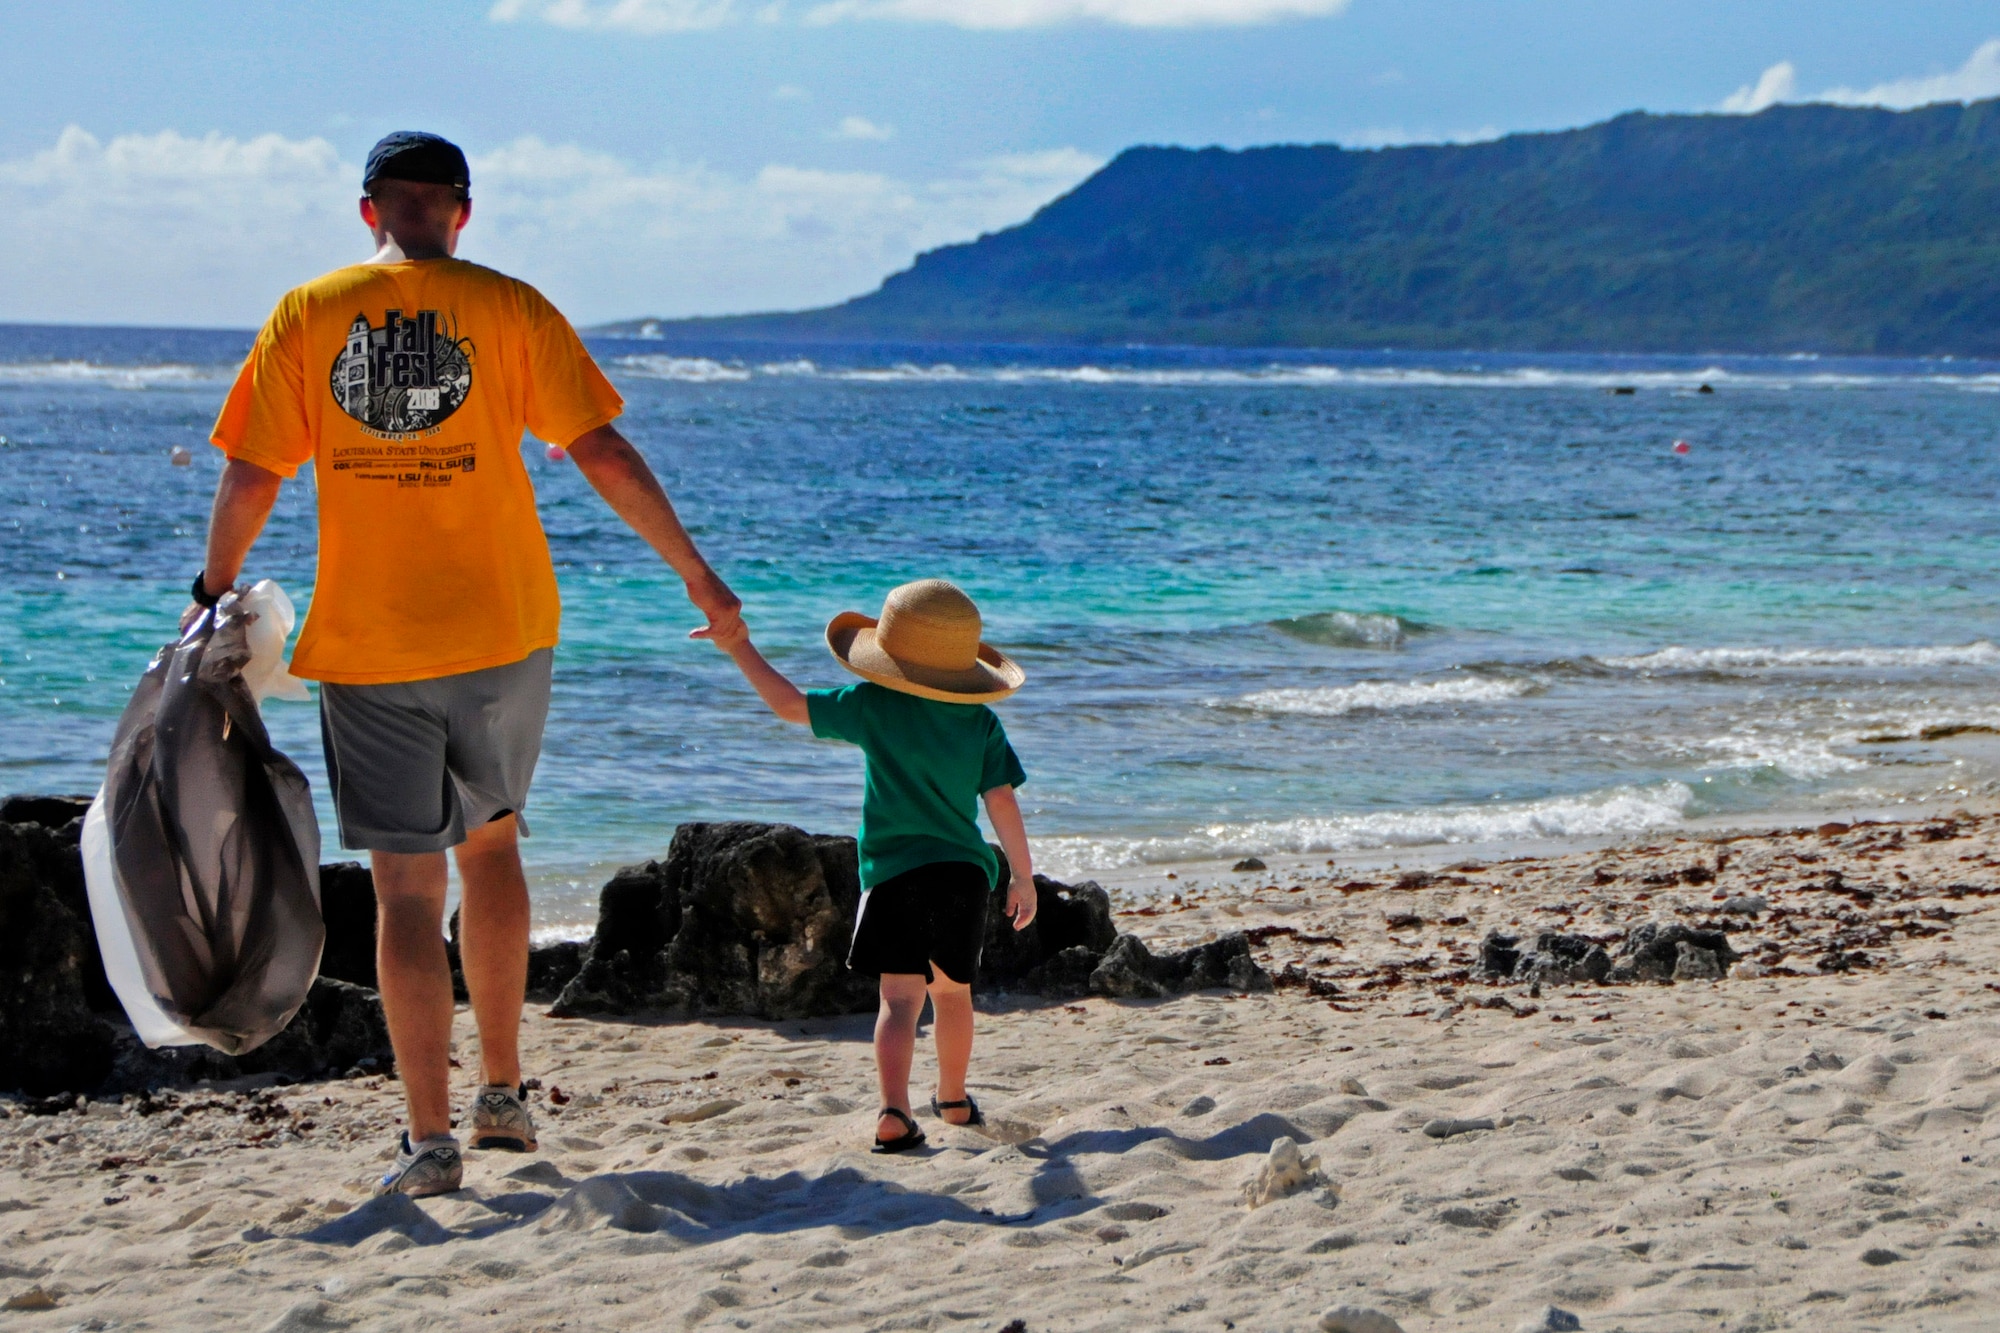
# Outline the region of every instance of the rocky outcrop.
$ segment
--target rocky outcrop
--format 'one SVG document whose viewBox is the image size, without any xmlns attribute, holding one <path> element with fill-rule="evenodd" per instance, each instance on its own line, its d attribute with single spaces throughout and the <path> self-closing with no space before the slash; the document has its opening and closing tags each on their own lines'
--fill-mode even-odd
<svg viewBox="0 0 2000 1333">
<path fill-rule="evenodd" d="M 845 958 L 860 893 L 854 841 L 850 838 L 817 836 L 783 824 L 686 824 L 677 831 L 666 861 L 623 868 L 603 890 L 598 926 L 578 970 L 551 1010 L 559 1016 L 656 1012 L 784 1018 L 867 1011 L 877 1004 L 874 979 L 848 972 Z M 1108 894 L 1094 883 L 1070 886 L 1037 876 L 1038 915 L 1026 930 L 1015 931 L 996 893 L 987 920 L 979 984 L 981 989 L 1073 998 L 1092 993 L 1124 997 L 1154 996 L 1214 987 L 1268 990 L 1270 983 L 1240 935 L 1155 959 L 1135 938 L 1117 936 Z"/>
<path fill-rule="evenodd" d="M 1605 981 L 1613 969 L 1613 960 L 1603 946 L 1584 937 L 1554 932 L 1539 932 L 1531 949 L 1521 950 L 1518 937 L 1493 930 L 1482 943 L 1482 967 L 1489 977 L 1558 985 Z"/>
<path fill-rule="evenodd" d="M 563 990 L 552 1011 L 560 1016 L 666 1011 L 691 1015 L 743 1014 L 776 1019 L 863 1011 L 875 1005 L 873 980 L 849 972 L 844 963 L 860 891 L 853 839 L 812 835 L 791 826 L 742 823 L 694 823 L 678 828 L 665 861 L 623 868 L 601 893 L 599 923 L 576 975 Z"/>
<path fill-rule="evenodd" d="M 1112 998 L 1153 998 L 1208 989 L 1228 989 L 1241 992 L 1272 990 L 1272 980 L 1253 958 L 1247 936 L 1239 932 L 1171 954 L 1154 956 L 1135 935 L 1119 935 L 1088 976 L 1088 992 Z"/>
<path fill-rule="evenodd" d="M 1679 923 L 1646 922 L 1632 929 L 1618 949 L 1610 976 L 1611 981 L 1669 981 L 1717 979 L 1741 956 L 1731 948 L 1726 935 L 1719 931 L 1693 929 Z"/>
<path fill-rule="evenodd" d="M 104 975 L 85 890 L 79 845 L 80 819 L 89 798 L 16 796 L 0 804 L 0 1087 L 38 1095 L 81 1092 L 138 1091 L 196 1079 L 272 1073 L 295 1079 L 388 1067 L 390 1044 L 375 991 L 321 975 L 291 1025 L 264 1045 L 233 1059 L 203 1046 L 149 1051 L 134 1036 Z M 364 950 L 372 981 L 372 894 L 368 889 L 369 941 Z M 345 867 L 327 867 L 337 882 Z"/>
<path fill-rule="evenodd" d="M 1646 922 L 1634 928 L 1611 950 L 1585 937 L 1551 932 L 1538 933 L 1532 948 L 1522 949 L 1519 937 L 1492 930 L 1481 944 L 1481 966 L 1488 980 L 1557 985 L 1719 979 L 1739 957 L 1722 932 L 1691 928 L 1679 923 Z"/>
<path fill-rule="evenodd" d="M 1086 994 L 1088 976 L 1117 936 L 1109 895 L 1093 881 L 1071 886 L 1037 875 L 1037 914 L 1027 929 L 1016 931 L 1004 910 L 1004 891 L 996 895 L 988 914 L 980 967 L 980 984 L 986 989 L 1066 996 Z M 999 882 L 1004 886 L 1010 877 L 1004 852 L 1000 856 Z"/>
<path fill-rule="evenodd" d="M 14 797 L 4 808 L 20 820 L 0 823 L 0 1085 L 39 1095 L 98 1087 L 110 1073 L 117 1049 L 113 1030 L 97 1015 L 115 1004 L 101 966 L 91 925 L 78 848 L 80 822 L 46 797 L 37 803 Z M 41 822 L 42 816 L 62 821 L 54 829 Z"/>
<path fill-rule="evenodd" d="M 222 1080 L 257 1074 L 281 1074 L 287 1081 L 385 1072 L 393 1068 L 393 1056 L 380 1000 L 376 991 L 322 976 L 315 980 L 303 1005 L 283 1032 L 257 1048 L 233 1057 L 205 1046 L 170 1047 L 147 1051 L 123 1026 L 114 1031 L 119 1053 L 109 1074 L 92 1090 L 110 1093 L 147 1090 L 204 1079 Z"/>
<path fill-rule="evenodd" d="M 320 976 L 371 989 L 377 986 L 375 947 L 376 905 L 371 873 L 365 865 L 351 861 L 320 866 L 321 909 L 325 927 L 325 940 L 320 967 Z"/>
<path fill-rule="evenodd" d="M 344 862 L 321 866 L 322 915 L 326 934 L 319 975 L 373 990 L 376 986 L 376 904 L 370 869 L 358 862 Z M 553 1000 L 578 970 L 584 948 L 580 942 L 560 942 L 530 949 L 527 984 L 527 997 L 545 1002 Z M 459 914 L 454 911 L 449 924 L 448 958 L 453 974 L 454 995 L 461 1001 L 467 998 L 458 955 Z"/>
</svg>

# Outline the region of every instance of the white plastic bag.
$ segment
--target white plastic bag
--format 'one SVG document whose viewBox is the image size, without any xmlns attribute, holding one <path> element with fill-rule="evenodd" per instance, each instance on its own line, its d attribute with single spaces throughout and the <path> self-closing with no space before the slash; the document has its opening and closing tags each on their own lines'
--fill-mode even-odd
<svg viewBox="0 0 2000 1333">
<path fill-rule="evenodd" d="M 267 698 L 275 697 L 291 701 L 308 701 L 310 696 L 304 682 L 290 674 L 283 655 L 285 645 L 297 621 L 294 605 L 281 587 L 274 580 L 264 579 L 254 584 L 242 598 L 242 606 L 255 617 L 247 630 L 252 659 L 241 669 L 244 682 L 259 705 Z"/>
<path fill-rule="evenodd" d="M 153 659 L 119 723 L 105 782 L 86 815 L 81 847 L 89 905 L 106 974 L 140 1039 L 149 1046 L 206 1044 L 236 1055 L 254 1048 L 289 1024 L 316 976 L 323 935 L 318 902 L 318 832 L 304 775 L 270 744 L 258 707 L 264 697 L 307 698 L 304 684 L 289 674 L 282 653 L 297 613 L 279 585 L 264 579 L 242 594 L 228 593 Z"/>
<path fill-rule="evenodd" d="M 107 977 L 138 1037 L 149 1047 L 199 1044 L 199 1039 L 168 1017 L 145 983 L 128 920 L 116 885 L 111 844 L 102 785 L 87 812 L 81 836 L 81 850 L 89 905 L 101 958 Z"/>
</svg>

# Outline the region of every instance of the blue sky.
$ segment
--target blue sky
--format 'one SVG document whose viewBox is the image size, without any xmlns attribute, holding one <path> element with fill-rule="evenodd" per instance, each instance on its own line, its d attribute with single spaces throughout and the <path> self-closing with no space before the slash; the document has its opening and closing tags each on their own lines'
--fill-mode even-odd
<svg viewBox="0 0 2000 1333">
<path fill-rule="evenodd" d="M 1897 105 L 2000 95 L 2000 10 L 1986 3 L 1627 3 L 1623 0 L 705 0 L 483 0 L 390 7 L 377 4 L 79 3 L 13 7 L 0 95 L 0 220 L 13 258 L 0 269 L 0 320 L 250 325 L 286 287 L 367 251 L 352 215 L 358 165 L 372 139 L 389 128 L 436 127 L 473 153 L 477 213 L 463 253 L 534 280 L 579 321 L 816 305 L 867 290 L 919 250 L 1018 221 L 1128 144 L 1397 143 L 1575 126 L 1628 110 L 1752 110 L 1772 100 L 1832 99 Z"/>
</svg>

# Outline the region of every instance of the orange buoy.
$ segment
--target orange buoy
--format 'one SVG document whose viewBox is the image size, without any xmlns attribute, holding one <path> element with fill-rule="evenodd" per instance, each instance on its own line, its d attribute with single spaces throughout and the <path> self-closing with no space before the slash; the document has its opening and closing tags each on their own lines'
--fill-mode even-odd
<svg viewBox="0 0 2000 1333">
<path fill-rule="evenodd" d="M 546 448 L 546 458 L 553 463 L 560 463 L 567 458 L 566 450 L 561 446 L 552 444 Z"/>
<path fill-rule="evenodd" d="M 1691 445 L 1685 440 L 1676 440 L 1672 446 L 1673 452 L 1679 455 L 1688 455 L 1691 451 Z"/>
</svg>

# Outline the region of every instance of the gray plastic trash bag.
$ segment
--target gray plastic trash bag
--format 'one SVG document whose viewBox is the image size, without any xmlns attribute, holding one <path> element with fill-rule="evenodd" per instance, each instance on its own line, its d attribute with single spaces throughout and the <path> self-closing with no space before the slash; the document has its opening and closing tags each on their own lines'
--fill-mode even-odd
<svg viewBox="0 0 2000 1333">
<path fill-rule="evenodd" d="M 86 821 L 84 851 L 93 909 L 108 973 L 139 1034 L 150 1046 L 203 1042 L 232 1055 L 251 1050 L 284 1029 L 301 1006 L 317 973 L 324 937 L 318 885 L 319 833 L 306 778 L 290 760 L 272 746 L 244 671 L 252 666 L 252 626 L 260 613 L 290 622 L 290 605 L 274 585 L 262 584 L 245 596 L 231 591 L 156 656 L 145 672 L 115 731 L 105 786 Z M 252 675 L 267 690 L 269 642 L 262 643 Z M 269 641 L 273 625 L 265 624 L 255 638 Z"/>
</svg>

